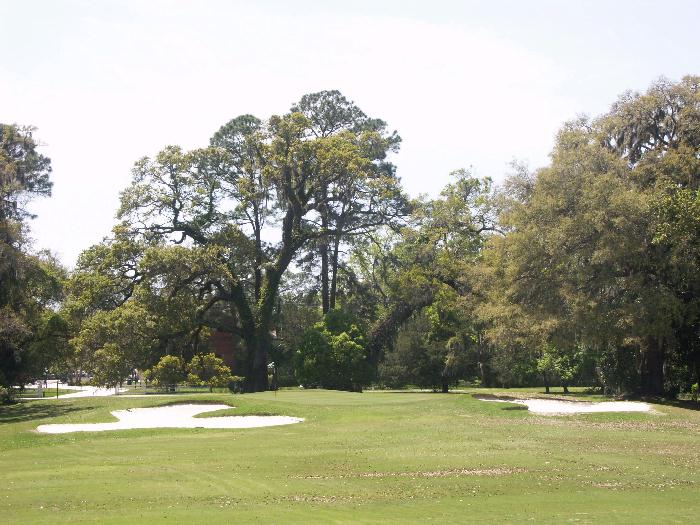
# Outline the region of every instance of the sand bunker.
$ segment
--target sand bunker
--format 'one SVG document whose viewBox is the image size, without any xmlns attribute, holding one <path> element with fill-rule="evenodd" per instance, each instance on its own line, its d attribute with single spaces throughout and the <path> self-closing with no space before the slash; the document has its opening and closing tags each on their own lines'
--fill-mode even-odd
<svg viewBox="0 0 700 525">
<path fill-rule="evenodd" d="M 550 415 L 575 414 L 582 413 L 617 412 L 649 412 L 651 409 L 650 405 L 640 402 L 621 401 L 609 402 L 598 402 L 594 403 L 581 401 L 576 401 L 532 398 L 534 399 L 528 399 L 484 397 L 480 397 L 481 401 L 486 401 L 521 404 L 527 406 L 528 410 L 537 414 Z"/>
<path fill-rule="evenodd" d="M 120 410 L 110 412 L 120 421 L 107 423 L 81 424 L 48 424 L 38 426 L 36 431 L 53 434 L 75 432 L 90 432 L 116 430 L 158 428 L 188 428 L 233 429 L 263 427 L 285 425 L 302 422 L 302 418 L 283 416 L 231 416 L 200 418 L 194 418 L 197 414 L 232 408 L 228 405 L 218 404 L 203 405 L 199 404 L 184 404 L 169 406 Z"/>
</svg>

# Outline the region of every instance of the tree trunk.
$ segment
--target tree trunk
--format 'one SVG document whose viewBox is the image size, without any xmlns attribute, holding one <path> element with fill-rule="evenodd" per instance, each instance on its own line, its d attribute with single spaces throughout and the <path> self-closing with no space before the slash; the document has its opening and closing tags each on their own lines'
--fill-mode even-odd
<svg viewBox="0 0 700 525">
<path fill-rule="evenodd" d="M 543 377 L 545 389 L 545 393 L 548 394 L 550 393 L 550 387 L 547 373 L 543 373 Z"/>
<path fill-rule="evenodd" d="M 260 233 L 256 231 L 256 243 L 258 251 L 256 255 L 254 274 L 254 295 L 256 303 L 260 299 L 260 295 L 262 282 L 262 273 L 261 269 L 262 263 L 262 258 L 261 254 L 262 252 Z"/>
<path fill-rule="evenodd" d="M 663 344 L 661 339 L 649 336 L 641 352 L 641 386 L 640 391 L 643 396 L 660 396 L 664 394 L 664 363 L 665 357 Z"/>
<path fill-rule="evenodd" d="M 331 260 L 331 279 L 330 288 L 329 305 L 330 309 L 335 309 L 336 305 L 337 280 L 338 266 L 339 249 L 340 239 L 340 235 L 337 235 L 334 241 L 334 245 Z"/>
<path fill-rule="evenodd" d="M 561 385 L 563 386 L 563 393 L 565 394 L 569 394 L 568 386 L 565 384 Z"/>
<path fill-rule="evenodd" d="M 442 379 L 441 386 L 441 392 L 444 393 L 449 393 L 449 384 L 447 380 L 446 379 Z"/>
<path fill-rule="evenodd" d="M 413 304 L 400 303 L 373 324 L 368 334 L 366 348 L 369 362 L 372 366 L 376 366 L 379 362 L 382 356 L 384 348 L 392 341 L 397 332 L 400 327 L 414 312 L 432 304 L 434 297 L 434 291 L 431 290 L 421 295 L 415 295 Z"/>
<path fill-rule="evenodd" d="M 264 336 L 257 332 L 250 341 L 246 341 L 246 345 L 248 349 L 249 358 L 248 373 L 246 374 L 245 389 L 246 392 L 259 392 L 268 390 L 269 386 L 268 381 L 267 364 L 267 360 L 269 345 L 269 335 Z"/>
<path fill-rule="evenodd" d="M 345 220 L 344 208 L 337 222 L 335 236 L 333 242 L 333 249 L 331 259 L 331 279 L 329 303 L 331 309 L 335 309 L 337 290 L 337 279 L 339 260 L 339 249 L 341 240 L 343 235 L 343 231 Z"/>
<path fill-rule="evenodd" d="M 330 307 L 329 294 L 329 271 L 328 248 L 328 239 L 327 235 L 328 227 L 328 211 L 324 207 L 321 211 L 321 230 L 322 234 L 320 238 L 321 272 L 321 285 L 322 307 L 322 311 L 324 315 L 328 312 Z M 324 187 L 323 194 L 324 202 L 326 202 L 327 196 L 327 191 Z"/>
<path fill-rule="evenodd" d="M 253 226 L 255 239 L 256 253 L 255 258 L 254 281 L 254 295 L 256 303 L 260 299 L 260 295 L 262 283 L 262 272 L 263 256 L 264 252 L 262 246 L 262 229 L 260 219 L 260 215 L 259 204 L 254 200 L 253 207 L 254 217 Z M 251 175 L 251 181 L 254 185 L 254 179 Z"/>
<path fill-rule="evenodd" d="M 282 245 L 276 262 L 265 269 L 260 288 L 260 296 L 253 306 L 251 305 L 240 282 L 236 281 L 232 282 L 231 297 L 240 320 L 240 331 L 246 345 L 246 379 L 244 388 L 246 392 L 266 391 L 269 387 L 267 366 L 269 351 L 272 345 L 271 332 L 273 328 L 274 310 L 278 300 L 278 292 L 282 276 L 291 262 L 294 255 L 302 244 L 298 237 L 300 218 L 303 214 L 297 204 L 288 209 L 283 220 Z"/>
<path fill-rule="evenodd" d="M 329 278 L 328 249 L 327 243 L 325 237 L 321 240 L 322 244 L 320 248 L 321 256 L 321 284 L 322 306 L 322 311 L 324 315 L 327 314 L 330 308 L 329 287 Z"/>
</svg>

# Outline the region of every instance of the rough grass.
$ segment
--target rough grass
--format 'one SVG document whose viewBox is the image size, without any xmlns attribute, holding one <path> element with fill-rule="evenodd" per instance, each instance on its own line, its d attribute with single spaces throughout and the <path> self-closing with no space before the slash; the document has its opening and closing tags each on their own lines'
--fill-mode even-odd
<svg viewBox="0 0 700 525">
<path fill-rule="evenodd" d="M 424 523 L 428 521 L 458 523 L 563 523 L 694 523 L 700 509 L 700 412 L 672 406 L 655 406 L 659 414 L 596 414 L 548 417 L 532 415 L 520 406 L 478 401 L 472 393 L 498 391 L 474 390 L 460 394 L 303 391 L 287 391 L 249 395 L 211 394 L 133 398 L 106 397 L 27 402 L 0 409 L 0 520 L 7 524 L 75 523 Z M 213 414 L 280 414 L 307 418 L 304 423 L 271 428 L 228 430 L 198 429 L 166 429 L 46 435 L 33 432 L 38 424 L 103 422 L 115 420 L 108 412 L 116 409 L 207 401 L 229 404 L 238 408 Z"/>
</svg>

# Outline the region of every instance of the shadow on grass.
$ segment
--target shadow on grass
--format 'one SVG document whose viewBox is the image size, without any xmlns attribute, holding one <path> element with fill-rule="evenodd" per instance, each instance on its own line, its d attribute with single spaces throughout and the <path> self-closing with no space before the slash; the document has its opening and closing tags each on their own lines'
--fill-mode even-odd
<svg viewBox="0 0 700 525">
<path fill-rule="evenodd" d="M 227 405 L 231 408 L 237 408 L 236 406 L 229 403 L 223 400 L 217 399 L 203 399 L 192 398 L 185 400 L 169 400 L 162 403 L 156 405 L 150 406 L 147 408 L 162 407 L 181 405 L 210 405 L 214 404 Z M 220 410 L 226 410 L 225 408 Z"/>
<path fill-rule="evenodd" d="M 394 390 L 388 389 L 366 390 L 365 392 L 377 393 L 400 394 L 439 394 L 462 395 L 469 394 L 473 396 L 489 396 L 502 398 L 519 399 L 514 397 L 504 396 L 496 396 L 489 393 L 472 392 L 469 390 L 481 390 L 476 387 L 460 388 L 452 389 L 447 392 L 443 392 L 439 390 L 421 389 Z M 549 393 L 543 390 L 541 391 L 532 389 L 532 391 L 514 390 L 514 392 L 523 396 L 548 396 L 541 399 L 549 399 L 566 398 L 571 397 L 576 398 L 595 397 L 599 398 L 604 397 L 600 391 L 596 390 L 574 391 L 566 393 L 560 390 L 551 389 Z M 490 388 L 504 392 L 510 390 L 507 388 Z"/>
<path fill-rule="evenodd" d="M 418 389 L 397 390 L 385 389 L 379 389 L 371 390 L 367 389 L 362 392 L 339 391 L 337 392 L 358 393 L 360 394 L 364 393 L 368 393 L 399 394 L 442 394 L 444 393 L 438 390 L 422 389 L 424 390 Z M 462 392 L 454 392 L 450 391 L 449 394 L 459 394 Z"/>
<path fill-rule="evenodd" d="M 550 390 L 549 394 L 546 391 L 534 392 L 533 393 L 541 395 L 545 395 L 549 396 L 553 395 L 565 397 L 605 397 L 601 392 L 592 390 L 580 391 L 569 392 L 565 393 L 561 391 Z"/>
<path fill-rule="evenodd" d="M 641 400 L 651 403 L 685 409 L 689 410 L 700 411 L 700 402 L 689 400 L 668 399 L 664 398 L 641 398 Z"/>
<path fill-rule="evenodd" d="M 25 402 L 12 405 L 0 406 L 0 424 L 7 423 L 13 423 L 29 421 L 37 419 L 51 418 L 65 415 L 70 413 L 93 409 L 93 406 L 84 406 L 78 407 L 65 404 L 57 404 L 42 402 Z"/>
</svg>

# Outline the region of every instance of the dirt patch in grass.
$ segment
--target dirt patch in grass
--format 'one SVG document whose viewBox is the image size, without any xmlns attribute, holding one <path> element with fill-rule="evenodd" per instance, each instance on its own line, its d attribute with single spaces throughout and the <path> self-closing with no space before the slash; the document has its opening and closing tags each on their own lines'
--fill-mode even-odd
<svg viewBox="0 0 700 525">
<path fill-rule="evenodd" d="M 526 469 L 515 467 L 496 467 L 498 468 L 475 469 L 462 468 L 428 471 L 396 472 L 367 472 L 347 475 L 343 474 L 339 475 L 320 475 L 298 476 L 295 478 L 302 479 L 334 479 L 357 478 L 394 478 L 398 477 L 419 478 L 436 478 L 447 477 L 470 476 L 497 476 L 517 474 L 527 472 Z"/>
</svg>

